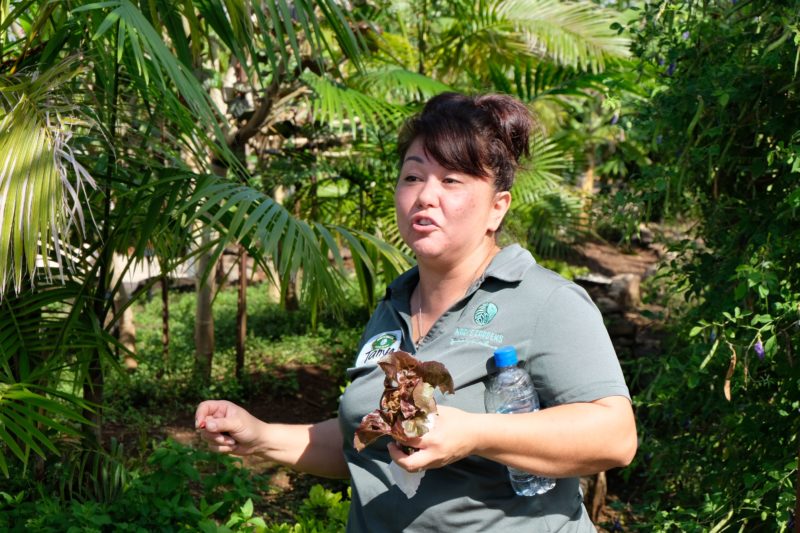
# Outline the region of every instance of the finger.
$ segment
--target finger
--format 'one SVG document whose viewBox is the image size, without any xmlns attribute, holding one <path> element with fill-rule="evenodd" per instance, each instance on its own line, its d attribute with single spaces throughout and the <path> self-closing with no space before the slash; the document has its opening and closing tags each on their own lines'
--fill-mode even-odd
<svg viewBox="0 0 800 533">
<path fill-rule="evenodd" d="M 200 433 L 203 440 L 208 444 L 209 448 L 214 449 L 218 447 L 240 448 L 240 443 L 235 438 L 226 433 L 212 432 L 203 429 Z"/>
<path fill-rule="evenodd" d="M 402 439 L 396 439 L 395 442 L 401 449 L 409 449 L 418 450 L 424 448 L 423 437 L 414 437 L 401 440 Z"/>
<path fill-rule="evenodd" d="M 237 452 L 237 446 L 219 445 L 211 445 L 211 444 L 207 447 L 212 451 L 218 453 L 233 454 Z"/>
<path fill-rule="evenodd" d="M 410 472 L 420 471 L 424 467 L 417 458 L 417 454 L 407 455 L 396 443 L 390 443 L 387 447 L 391 458 L 400 467 Z"/>
<path fill-rule="evenodd" d="M 387 449 L 391 458 L 394 462 L 399 464 L 399 462 L 403 461 L 408 456 L 401 450 L 400 450 L 399 446 L 394 443 L 390 443 L 387 445 Z"/>
<path fill-rule="evenodd" d="M 207 417 L 205 420 L 205 429 L 210 432 L 217 433 L 221 433 L 225 432 L 229 433 L 233 433 L 241 429 L 238 421 L 232 418 L 227 417 L 223 418 Z"/>
<path fill-rule="evenodd" d="M 218 438 L 225 435 L 214 432 L 209 432 L 205 430 L 200 432 L 201 437 L 209 446 L 214 445 L 220 444 L 224 444 L 224 442 L 218 442 Z"/>
<path fill-rule="evenodd" d="M 204 401 L 199 404 L 195 413 L 195 428 L 201 428 L 205 427 L 205 421 L 207 417 L 214 416 L 220 409 L 219 402 L 215 401 Z"/>
<path fill-rule="evenodd" d="M 216 433 L 212 433 L 209 441 L 221 446 L 235 446 L 239 443 L 235 439 L 230 436 L 226 434 Z"/>
</svg>

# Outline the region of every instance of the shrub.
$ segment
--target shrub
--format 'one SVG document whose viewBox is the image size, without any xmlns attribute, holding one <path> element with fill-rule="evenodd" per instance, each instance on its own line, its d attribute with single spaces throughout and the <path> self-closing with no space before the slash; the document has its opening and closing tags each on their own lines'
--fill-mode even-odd
<svg viewBox="0 0 800 533">
<path fill-rule="evenodd" d="M 268 480 L 243 468 L 238 459 L 206 451 L 196 450 L 171 441 L 159 444 L 148 458 L 146 468 L 129 472 L 117 478 L 117 491 L 102 490 L 94 493 L 88 490 L 69 492 L 54 490 L 69 472 L 68 466 L 64 466 L 42 482 L 14 489 L 21 489 L 15 493 L 0 492 L 0 530 L 14 532 L 103 532 L 118 531 L 145 532 L 186 530 L 212 532 L 250 532 L 330 533 L 344 531 L 350 502 L 341 495 L 315 484 L 298 510 L 295 523 L 270 523 L 269 517 L 256 517 L 253 504 L 268 487 Z M 97 470 L 79 468 L 88 476 L 89 487 L 97 474 Z"/>
</svg>

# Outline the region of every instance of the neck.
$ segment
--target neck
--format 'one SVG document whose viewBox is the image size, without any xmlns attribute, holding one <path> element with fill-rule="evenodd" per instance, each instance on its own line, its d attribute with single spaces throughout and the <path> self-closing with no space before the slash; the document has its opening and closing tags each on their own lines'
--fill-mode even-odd
<svg viewBox="0 0 800 533">
<path fill-rule="evenodd" d="M 419 344 L 438 317 L 463 297 L 469 289 L 481 276 L 494 256 L 500 250 L 493 241 L 487 246 L 479 247 L 475 252 L 464 258 L 457 264 L 446 270 L 429 268 L 424 262 L 420 262 L 419 267 L 420 280 L 410 299 L 412 322 L 412 333 L 415 345 Z"/>
<path fill-rule="evenodd" d="M 464 296 L 470 287 L 483 273 L 494 256 L 500 250 L 493 240 L 478 248 L 467 257 L 448 268 L 435 268 L 424 262 L 418 264 L 420 280 L 416 290 L 417 305 L 422 307 L 424 312 L 439 315 Z"/>
</svg>

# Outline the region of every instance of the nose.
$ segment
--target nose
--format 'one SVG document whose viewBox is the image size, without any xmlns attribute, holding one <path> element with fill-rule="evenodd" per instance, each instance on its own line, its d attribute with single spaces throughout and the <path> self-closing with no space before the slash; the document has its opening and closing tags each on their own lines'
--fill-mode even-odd
<svg viewBox="0 0 800 533">
<path fill-rule="evenodd" d="M 421 207 L 434 207 L 438 205 L 439 201 L 439 196 L 441 192 L 438 180 L 431 178 L 427 178 L 419 190 L 417 198 L 417 204 Z"/>
</svg>

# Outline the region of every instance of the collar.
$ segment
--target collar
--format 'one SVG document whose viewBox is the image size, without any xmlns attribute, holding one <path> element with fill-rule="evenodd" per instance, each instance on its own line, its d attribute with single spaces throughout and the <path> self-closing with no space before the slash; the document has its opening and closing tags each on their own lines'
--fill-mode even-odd
<svg viewBox="0 0 800 533">
<path fill-rule="evenodd" d="M 502 281 L 511 283 L 521 281 L 526 273 L 536 262 L 530 252 L 517 244 L 512 244 L 500 250 L 491 261 L 484 273 L 468 291 L 468 295 L 472 293 L 487 279 L 491 277 Z M 386 289 L 385 299 L 393 300 L 398 309 L 408 312 L 408 307 L 410 296 L 419 281 L 419 274 L 418 267 L 414 266 L 394 280 Z"/>
<path fill-rule="evenodd" d="M 480 281 L 486 278 L 492 277 L 507 282 L 518 282 L 522 280 L 525 274 L 536 262 L 530 252 L 518 244 L 512 244 L 500 250 L 490 263 Z"/>
</svg>

